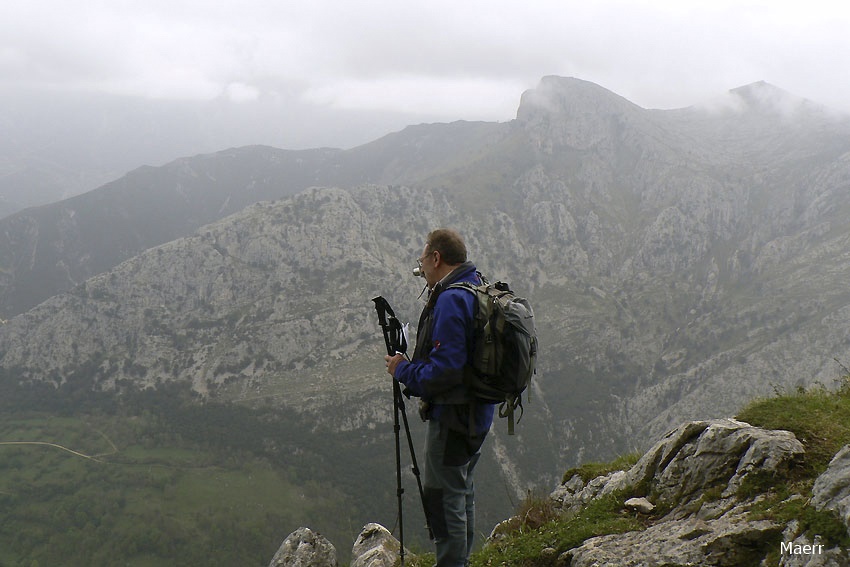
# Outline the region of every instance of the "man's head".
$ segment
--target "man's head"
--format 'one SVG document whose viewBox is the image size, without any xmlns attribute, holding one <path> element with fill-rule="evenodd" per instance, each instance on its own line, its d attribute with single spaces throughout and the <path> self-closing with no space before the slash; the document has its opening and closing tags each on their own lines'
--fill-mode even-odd
<svg viewBox="0 0 850 567">
<path fill-rule="evenodd" d="M 433 287 L 456 267 L 467 260 L 467 249 L 462 237 L 456 231 L 449 229 L 437 229 L 428 234 L 422 256 L 418 259 L 429 289 Z"/>
</svg>

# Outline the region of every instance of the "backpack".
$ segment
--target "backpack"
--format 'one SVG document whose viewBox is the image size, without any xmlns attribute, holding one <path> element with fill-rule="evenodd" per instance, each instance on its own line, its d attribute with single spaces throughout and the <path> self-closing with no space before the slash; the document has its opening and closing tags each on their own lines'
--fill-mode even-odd
<svg viewBox="0 0 850 567">
<path fill-rule="evenodd" d="M 528 387 L 535 370 L 538 344 L 532 307 L 526 299 L 516 296 L 505 282 L 489 283 L 482 278 L 483 284 L 477 285 L 467 282 L 452 284 L 448 288 L 462 288 L 474 293 L 477 299 L 474 310 L 475 324 L 472 358 L 465 374 L 465 384 L 476 399 L 487 403 L 500 404 L 499 417 L 508 418 L 508 435 L 514 435 L 515 411 L 519 408 L 520 414 L 516 422 L 521 418 L 523 410 L 521 395 Z"/>
</svg>

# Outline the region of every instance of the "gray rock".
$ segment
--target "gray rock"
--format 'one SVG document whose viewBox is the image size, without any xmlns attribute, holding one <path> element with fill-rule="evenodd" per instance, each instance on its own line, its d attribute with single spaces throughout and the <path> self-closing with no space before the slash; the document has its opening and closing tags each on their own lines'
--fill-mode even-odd
<svg viewBox="0 0 850 567">
<path fill-rule="evenodd" d="M 794 540 L 799 534 L 769 520 L 752 520 L 748 510 L 761 496 L 739 495 L 739 488 L 751 473 L 783 473 L 805 453 L 802 444 L 789 432 L 760 429 L 736 420 L 725 419 L 711 421 L 693 421 L 684 424 L 669 433 L 653 447 L 629 471 L 616 471 L 586 482 L 575 476 L 557 488 L 550 496 L 566 515 L 575 512 L 594 499 L 616 493 L 650 496 L 630 498 L 625 504 L 628 509 L 650 514 L 660 502 L 669 510 L 665 517 L 645 530 L 588 539 L 580 546 L 562 553 L 557 559 L 557 564 L 573 567 L 635 567 L 668 565 L 723 566 L 756 565 L 771 551 L 780 551 L 780 542 Z M 841 565 L 842 550 L 824 550 L 817 560 L 823 563 L 800 563 L 801 556 L 783 558 L 789 567 Z M 843 485 L 823 491 L 850 500 L 850 480 Z M 707 489 L 714 489 L 718 498 L 706 501 L 704 497 Z M 836 471 L 836 476 L 850 478 L 850 471 Z"/>
<path fill-rule="evenodd" d="M 376 523 L 369 523 L 362 529 L 352 549 L 352 561 L 350 567 L 394 567 L 399 560 L 400 543 L 386 528 Z M 409 551 L 405 549 L 405 557 L 412 557 Z"/>
<path fill-rule="evenodd" d="M 798 522 L 792 522 L 786 530 L 784 542 L 791 545 L 791 552 L 782 552 L 778 567 L 844 567 L 850 563 L 850 553 L 846 550 L 835 548 L 827 548 L 823 546 L 820 538 L 816 536 L 813 542 L 805 534 L 794 537 L 799 529 Z M 794 553 L 795 550 L 803 550 L 803 553 Z"/>
<path fill-rule="evenodd" d="M 638 512 L 644 514 L 650 514 L 656 509 L 655 505 L 645 498 L 630 498 L 625 503 L 625 507 L 630 510 Z"/>
<path fill-rule="evenodd" d="M 595 498 L 607 495 L 626 486 L 622 482 L 627 478 L 626 471 L 616 471 L 607 475 L 595 478 L 585 484 L 577 474 L 566 483 L 559 486 L 548 497 L 566 514 L 574 513 Z"/>
<path fill-rule="evenodd" d="M 804 447 L 790 432 L 760 429 L 736 420 L 724 419 L 711 421 L 696 421 L 685 423 L 668 434 L 654 446 L 628 471 L 616 471 L 584 483 L 576 476 L 554 490 L 549 496 L 566 514 L 576 511 L 594 499 L 620 491 L 631 492 L 636 496 L 650 495 L 655 504 L 663 503 L 672 509 L 685 506 L 701 497 L 707 488 L 721 487 L 723 497 L 728 498 L 734 495 L 748 474 L 756 470 L 777 474 L 786 469 L 803 456 Z"/>
<path fill-rule="evenodd" d="M 812 491 L 813 493 L 812 504 L 816 509 L 833 511 L 839 514 L 850 532 L 850 444 L 840 450 L 831 461 L 827 469 L 816 481 Z"/>
<path fill-rule="evenodd" d="M 338 563 L 335 548 L 325 537 L 307 528 L 301 527 L 286 538 L 270 562 L 269 567 L 337 567 Z"/>
<path fill-rule="evenodd" d="M 743 565 L 754 565 L 770 551 L 769 547 L 782 531 L 782 527 L 769 521 L 748 522 L 739 514 L 730 514 L 722 519 L 707 522 L 693 518 L 661 522 L 644 531 L 590 538 L 581 546 L 565 553 L 562 557 L 570 560 L 569 567 L 644 567 L 662 565 L 736 567 Z"/>
<path fill-rule="evenodd" d="M 647 452 L 633 468 L 606 488 L 606 492 L 640 486 L 647 487 L 654 496 L 655 503 L 663 502 L 672 507 L 680 506 L 702 495 L 706 488 L 723 487 L 723 496 L 732 496 L 750 472 L 757 470 L 775 474 L 785 470 L 804 455 L 804 447 L 790 432 L 761 429 L 732 419 L 722 420 L 689 422 L 674 430 Z"/>
</svg>

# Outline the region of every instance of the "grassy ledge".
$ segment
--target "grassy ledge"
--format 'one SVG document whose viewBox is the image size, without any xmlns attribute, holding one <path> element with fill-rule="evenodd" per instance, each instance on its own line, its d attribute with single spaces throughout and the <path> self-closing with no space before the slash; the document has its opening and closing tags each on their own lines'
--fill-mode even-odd
<svg viewBox="0 0 850 567">
<path fill-rule="evenodd" d="M 783 524 L 797 520 L 803 532 L 811 538 L 817 534 L 827 546 L 850 547 L 846 526 L 835 513 L 817 510 L 808 504 L 812 496 L 812 488 L 818 476 L 823 473 L 836 453 L 844 446 L 850 443 L 850 376 L 844 376 L 839 391 L 831 391 L 821 386 L 779 394 L 772 398 L 753 401 L 738 414 L 737 419 L 765 429 L 780 429 L 792 432 L 804 446 L 806 452 L 803 463 L 795 470 L 789 471 L 787 478 L 777 478 L 766 475 L 753 475 L 751 481 L 743 486 L 739 497 L 751 497 L 761 493 L 766 497 L 750 511 L 754 519 L 767 519 Z"/>
<path fill-rule="evenodd" d="M 534 567 L 540 565 L 550 565 L 552 560 L 544 550 L 554 550 L 558 554 L 578 546 L 591 537 L 640 530 L 646 527 L 631 513 L 625 512 L 623 507 L 625 496 L 618 494 L 613 494 L 593 501 L 578 514 L 567 519 L 553 519 L 536 528 L 522 527 L 517 531 L 509 534 L 502 540 L 486 546 L 472 557 L 470 562 L 473 567 L 485 567 L 506 565 Z"/>
<path fill-rule="evenodd" d="M 785 475 L 752 475 L 739 491 L 738 496 L 742 501 L 759 497 L 749 512 L 753 520 L 768 519 L 784 525 L 796 519 L 802 531 L 810 536 L 819 535 L 828 546 L 850 547 L 850 538 L 844 525 L 835 514 L 816 510 L 808 504 L 815 479 L 824 472 L 836 452 L 850 441 L 850 376 L 846 376 L 838 392 L 821 387 L 779 394 L 772 398 L 755 400 L 745 407 L 735 418 L 761 428 L 792 431 L 804 445 L 806 452 L 803 463 Z M 579 546 L 591 537 L 642 530 L 660 518 L 639 518 L 625 511 L 623 505 L 627 495 L 615 494 L 590 502 L 577 516 L 561 518 L 546 498 L 528 498 L 506 526 L 504 539 L 489 544 L 471 556 L 472 567 L 514 566 L 531 567 L 552 565 L 552 549 L 557 554 Z M 609 463 L 590 463 L 571 469 L 564 474 L 564 482 L 578 474 L 585 482 L 614 471 L 629 469 L 638 459 L 639 455 L 628 455 Z M 778 558 L 767 556 L 767 564 L 778 564 Z"/>
</svg>

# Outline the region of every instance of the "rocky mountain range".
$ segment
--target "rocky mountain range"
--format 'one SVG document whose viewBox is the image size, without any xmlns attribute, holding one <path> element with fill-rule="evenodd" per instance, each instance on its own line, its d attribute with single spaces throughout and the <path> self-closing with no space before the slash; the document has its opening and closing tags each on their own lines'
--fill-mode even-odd
<svg viewBox="0 0 850 567">
<path fill-rule="evenodd" d="M 290 151 L 266 147 L 235 148 L 210 155 L 179 159 L 163 167 L 142 167 L 96 190 L 48 205 L 28 209 L 0 219 L 0 316 L 6 318 L 23 312 L 40 302 L 109 269 L 147 249 L 193 233 L 199 227 L 239 211 L 255 202 L 285 198 L 313 186 L 352 188 L 365 183 L 394 184 L 421 180 L 463 155 L 467 147 L 477 148 L 498 125 L 466 123 L 415 127 L 352 150 L 323 149 Z"/>
<path fill-rule="evenodd" d="M 320 114 L 315 107 L 291 98 L 271 97 L 253 101 L 236 101 L 227 96 L 205 101 L 176 100 L 89 92 L 60 93 L 6 84 L 0 94 L 0 181 L 0 218 L 26 208 L 42 205 L 84 193 L 116 179 L 128 171 L 144 164 L 158 166 L 172 161 L 175 157 L 203 154 L 227 148 L 261 144 L 296 149 L 327 147 L 328 139 L 342 147 L 355 147 L 408 124 L 430 121 L 428 116 L 410 113 L 382 115 L 376 112 L 335 110 L 325 107 Z"/>
<path fill-rule="evenodd" d="M 404 320 L 417 320 L 421 282 L 410 275 L 425 233 L 436 226 L 455 226 L 467 237 L 472 259 L 488 277 L 508 281 L 535 305 L 541 348 L 538 373 L 517 440 L 496 432 L 490 450 L 513 494 L 523 494 L 529 486 L 550 486 L 557 471 L 582 460 L 607 458 L 645 446 L 681 421 L 729 416 L 750 398 L 818 381 L 829 385 L 838 374 L 835 360 L 850 361 L 850 204 L 850 120 L 763 82 L 740 87 L 713 105 L 671 110 L 645 110 L 597 85 L 576 79 L 549 77 L 523 95 L 515 121 L 417 125 L 355 149 L 290 152 L 264 147 L 244 147 L 137 170 L 95 192 L 0 219 L 0 305 L 7 323 L 0 328 L 0 365 L 4 379 L 83 383 L 107 391 L 185 381 L 206 399 L 284 406 L 342 431 L 369 431 L 391 419 L 380 362 L 382 345 L 370 298 L 384 294 Z"/>
</svg>

